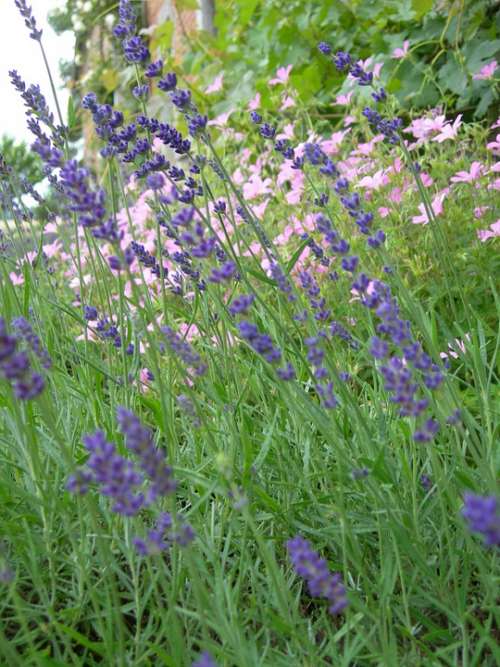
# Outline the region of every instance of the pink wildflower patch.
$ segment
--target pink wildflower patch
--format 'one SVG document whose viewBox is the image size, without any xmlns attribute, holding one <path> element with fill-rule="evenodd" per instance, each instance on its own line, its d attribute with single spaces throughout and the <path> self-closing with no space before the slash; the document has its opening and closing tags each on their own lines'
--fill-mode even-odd
<svg viewBox="0 0 500 667">
<path fill-rule="evenodd" d="M 248 109 L 251 111 L 260 108 L 261 101 L 261 97 L 260 93 L 257 92 L 255 96 L 249 101 L 248 105 Z"/>
<path fill-rule="evenodd" d="M 484 242 L 490 238 L 500 237 L 500 219 L 499 219 L 491 225 L 488 229 L 484 230 L 478 230 L 477 235 L 480 241 Z"/>
<path fill-rule="evenodd" d="M 483 66 L 479 71 L 479 72 L 473 75 L 473 79 L 478 80 L 485 80 L 493 78 L 496 69 L 497 69 L 498 65 L 497 61 L 494 60 L 489 63 Z"/>
<path fill-rule="evenodd" d="M 223 84 L 224 74 L 219 74 L 214 80 L 205 90 L 206 95 L 207 94 L 212 94 L 221 91 L 223 87 Z"/>
<path fill-rule="evenodd" d="M 269 85 L 285 85 L 288 81 L 293 65 L 287 65 L 289 66 L 277 68 L 276 77 L 268 81 Z"/>
<path fill-rule="evenodd" d="M 404 40 L 402 48 L 396 48 L 392 53 L 392 58 L 395 59 L 401 59 L 405 58 L 409 51 L 409 47 L 410 43 L 409 40 Z"/>
<path fill-rule="evenodd" d="M 352 91 L 345 94 L 338 94 L 335 100 L 335 103 L 340 106 L 349 105 L 351 101 L 352 95 L 353 97 L 353 93 Z"/>
<path fill-rule="evenodd" d="M 449 193 L 449 188 L 446 189 L 437 194 L 435 198 L 432 201 L 431 208 L 435 216 L 440 215 L 443 211 L 443 204 L 444 200 Z M 429 220 L 424 204 L 423 203 L 419 205 L 420 216 L 412 216 L 412 224 L 428 224 Z"/>
</svg>

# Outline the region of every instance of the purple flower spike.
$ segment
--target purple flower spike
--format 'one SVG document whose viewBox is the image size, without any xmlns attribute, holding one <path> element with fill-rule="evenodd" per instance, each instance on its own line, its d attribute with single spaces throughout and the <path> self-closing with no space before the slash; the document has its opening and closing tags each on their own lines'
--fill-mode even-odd
<svg viewBox="0 0 500 667">
<path fill-rule="evenodd" d="M 484 496 L 468 493 L 464 493 L 464 505 L 461 512 L 468 525 L 469 531 L 483 535 L 485 546 L 500 546 L 500 504 L 498 498 L 492 495 L 488 496 Z"/>
<path fill-rule="evenodd" d="M 287 548 L 289 556 L 295 571 L 299 576 L 306 580 L 310 594 L 314 597 L 323 597 L 329 601 L 329 612 L 333 615 L 341 613 L 348 604 L 345 587 L 342 583 L 340 573 L 330 573 L 326 560 L 320 557 L 318 553 L 312 549 L 310 542 L 299 535 L 287 542 Z"/>
<path fill-rule="evenodd" d="M 138 417 L 131 411 L 123 407 L 117 407 L 117 419 L 120 429 L 124 435 L 127 447 L 139 458 L 140 467 L 150 482 L 147 499 L 148 504 L 153 502 L 160 497 L 165 497 L 174 493 L 177 485 L 173 477 L 172 468 L 165 463 L 165 456 L 154 444 L 150 430 L 142 425 Z"/>
<path fill-rule="evenodd" d="M 36 41 L 41 41 L 42 34 L 42 30 L 37 28 L 36 20 L 32 14 L 32 8 L 28 6 L 26 0 L 14 0 L 14 5 L 18 8 L 21 15 L 25 20 L 25 25 L 30 31 L 30 38 Z"/>
<path fill-rule="evenodd" d="M 192 667 L 217 667 L 217 664 L 208 652 L 204 651 L 200 656 L 199 659 L 192 663 Z"/>
</svg>

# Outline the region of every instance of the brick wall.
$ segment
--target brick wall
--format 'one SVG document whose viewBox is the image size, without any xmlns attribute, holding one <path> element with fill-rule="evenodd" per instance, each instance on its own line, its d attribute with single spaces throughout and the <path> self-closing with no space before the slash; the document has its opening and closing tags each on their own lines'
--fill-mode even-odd
<svg viewBox="0 0 500 667">
<path fill-rule="evenodd" d="M 198 12 L 195 10 L 180 10 L 177 6 L 175 0 L 146 0 L 146 15 L 148 24 L 150 25 L 162 22 L 169 19 L 173 21 L 174 25 L 174 30 L 172 42 L 174 57 L 178 57 L 185 51 L 188 40 L 187 37 L 198 30 L 199 24 Z"/>
</svg>

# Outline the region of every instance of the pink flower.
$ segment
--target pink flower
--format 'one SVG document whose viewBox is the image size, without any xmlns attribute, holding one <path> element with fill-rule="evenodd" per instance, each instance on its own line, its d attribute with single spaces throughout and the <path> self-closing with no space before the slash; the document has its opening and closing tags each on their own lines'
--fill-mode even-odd
<svg viewBox="0 0 500 667">
<path fill-rule="evenodd" d="M 145 368 L 140 369 L 139 378 L 140 381 L 139 386 L 139 391 L 144 392 L 148 391 L 150 388 L 151 377 L 149 369 Z"/>
<path fill-rule="evenodd" d="M 276 78 L 269 80 L 269 85 L 280 85 L 278 84 L 284 85 L 288 82 L 289 76 L 292 69 L 293 65 L 289 65 L 287 66 L 278 68 L 276 74 Z"/>
<path fill-rule="evenodd" d="M 487 149 L 492 151 L 495 155 L 496 154 L 500 153 L 500 134 L 497 134 L 495 140 L 496 141 L 491 142 L 486 145 Z"/>
<path fill-rule="evenodd" d="M 358 182 L 357 187 L 364 188 L 368 190 L 377 190 L 382 187 L 389 183 L 389 179 L 383 170 L 379 170 L 372 175 L 374 176 L 365 176 Z"/>
<path fill-rule="evenodd" d="M 211 84 L 206 88 L 205 92 L 206 94 L 210 94 L 218 92 L 223 89 L 223 83 L 224 75 L 222 72 L 221 74 L 217 76 Z"/>
<path fill-rule="evenodd" d="M 290 96 L 289 95 L 285 95 L 282 101 L 282 104 L 280 110 L 284 111 L 288 108 L 290 108 L 296 106 L 294 99 Z"/>
<path fill-rule="evenodd" d="M 356 122 L 356 117 L 351 115 L 349 115 L 344 118 L 344 127 L 347 127 L 355 122 Z"/>
<path fill-rule="evenodd" d="M 492 78 L 498 65 L 497 61 L 495 59 L 489 63 L 483 66 L 478 73 L 474 74 L 472 78 L 476 80 L 486 80 Z"/>
<path fill-rule="evenodd" d="M 403 47 L 401 48 L 397 48 L 393 51 L 392 56 L 392 58 L 397 59 L 401 59 L 405 58 L 409 50 L 409 44 L 410 44 L 409 40 L 405 40 L 403 43 Z"/>
<path fill-rule="evenodd" d="M 491 208 L 488 206 L 480 206 L 475 208 L 474 209 L 474 215 L 476 219 L 479 219 L 483 217 L 483 215 Z"/>
<path fill-rule="evenodd" d="M 303 192 L 303 187 L 298 186 L 294 188 L 287 193 L 285 197 L 288 204 L 293 205 L 297 205 L 301 200 Z"/>
<path fill-rule="evenodd" d="M 293 122 L 288 124 L 283 127 L 283 132 L 277 135 L 276 134 L 276 139 L 293 139 L 294 137 L 294 126 Z"/>
<path fill-rule="evenodd" d="M 51 244 L 47 244 L 43 245 L 43 251 L 48 258 L 50 258 L 58 255 L 60 252 L 62 248 L 59 240 L 57 239 Z"/>
<path fill-rule="evenodd" d="M 9 273 L 9 275 L 12 285 L 17 286 L 15 285 L 20 285 L 24 284 L 24 276 L 21 274 L 19 275 L 14 272 Z"/>
<path fill-rule="evenodd" d="M 257 219 L 262 220 L 269 201 L 268 198 L 261 203 L 252 207 L 252 210 Z"/>
<path fill-rule="evenodd" d="M 433 183 L 434 182 L 432 177 L 428 174 L 426 172 L 422 172 L 421 175 L 421 179 L 424 186 L 425 187 L 430 187 Z"/>
<path fill-rule="evenodd" d="M 481 242 L 483 242 L 490 238 L 500 237 L 500 219 L 494 223 L 490 226 L 488 230 L 478 230 L 477 235 Z"/>
<path fill-rule="evenodd" d="M 25 254 L 24 261 L 31 265 L 32 265 L 35 259 L 37 258 L 38 254 L 36 251 L 30 251 Z"/>
<path fill-rule="evenodd" d="M 329 140 L 322 141 L 321 146 L 322 150 L 328 155 L 338 153 L 340 144 L 341 144 L 345 136 L 349 133 L 349 129 L 341 131 L 334 132 Z"/>
<path fill-rule="evenodd" d="M 378 207 L 378 212 L 381 218 L 383 218 L 387 217 L 390 213 L 390 209 L 386 207 L 380 207 L 379 209 Z"/>
<path fill-rule="evenodd" d="M 439 115 L 432 118 L 420 118 L 414 119 L 410 125 L 404 130 L 407 132 L 412 133 L 415 138 L 423 140 L 425 139 L 434 132 L 441 132 L 446 124 L 446 119 L 444 115 Z"/>
<path fill-rule="evenodd" d="M 272 180 L 269 178 L 262 180 L 258 174 L 253 174 L 250 178 L 243 186 L 243 194 L 246 200 L 250 200 L 255 198 L 261 195 L 270 194 L 271 192 L 271 188 Z"/>
<path fill-rule="evenodd" d="M 434 214 L 436 216 L 440 215 L 443 211 L 443 202 L 449 192 L 448 187 L 436 195 L 436 196 L 432 201 L 431 207 Z M 429 221 L 429 219 L 423 203 L 419 205 L 419 208 L 421 215 L 412 217 L 412 224 L 427 224 Z"/>
<path fill-rule="evenodd" d="M 380 134 L 372 138 L 369 142 L 365 143 L 359 143 L 357 149 L 352 153 L 355 155 L 363 155 L 367 156 L 371 154 L 374 149 L 376 144 L 384 140 L 384 135 Z"/>
<path fill-rule="evenodd" d="M 480 162 L 475 161 L 471 163 L 470 172 L 464 171 L 460 171 L 455 174 L 450 180 L 456 183 L 462 182 L 467 183 L 471 183 L 480 178 L 483 173 L 484 167 Z"/>
<path fill-rule="evenodd" d="M 51 233 L 57 233 L 58 231 L 58 225 L 54 222 L 48 222 L 45 226 L 43 231 L 48 234 Z"/>
<path fill-rule="evenodd" d="M 454 350 L 458 350 L 461 354 L 465 354 L 466 350 L 465 341 L 469 342 L 470 342 L 471 338 L 469 333 L 466 333 L 464 337 L 466 341 L 456 338 L 452 343 L 448 343 L 448 352 L 444 352 L 440 353 L 440 358 L 445 358 L 452 357 L 456 359 L 460 355 Z"/>
<path fill-rule="evenodd" d="M 341 94 L 336 97 L 335 103 L 338 105 L 349 105 L 352 97 L 353 96 L 353 92 L 352 91 L 345 94 Z"/>
<path fill-rule="evenodd" d="M 490 126 L 490 129 L 495 129 L 500 127 L 500 116 L 496 121 L 495 123 Z"/>
<path fill-rule="evenodd" d="M 261 97 L 260 93 L 257 92 L 255 96 L 252 100 L 249 101 L 248 105 L 248 109 L 251 111 L 260 108 L 261 101 Z"/>
<path fill-rule="evenodd" d="M 447 122 L 442 128 L 441 132 L 436 136 L 431 140 L 436 142 L 441 143 L 446 140 L 455 138 L 457 134 L 458 129 L 461 125 L 462 114 L 459 114 L 453 123 Z"/>
<path fill-rule="evenodd" d="M 229 111 L 221 114 L 214 119 L 210 120 L 207 124 L 210 126 L 215 126 L 221 128 L 227 126 L 228 120 L 230 116 L 233 112 L 233 110 Z"/>
</svg>

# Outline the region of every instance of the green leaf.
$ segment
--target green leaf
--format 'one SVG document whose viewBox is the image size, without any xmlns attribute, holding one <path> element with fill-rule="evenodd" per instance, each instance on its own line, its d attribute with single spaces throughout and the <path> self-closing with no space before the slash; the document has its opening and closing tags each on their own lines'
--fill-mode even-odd
<svg viewBox="0 0 500 667">
<path fill-rule="evenodd" d="M 307 238 L 299 247 L 293 255 L 289 261 L 286 268 L 286 275 L 290 274 L 296 264 L 309 241 Z"/>
<path fill-rule="evenodd" d="M 239 5 L 239 22 L 242 26 L 246 26 L 253 14 L 256 8 L 260 3 L 261 0 L 237 0 L 237 4 Z"/>
<path fill-rule="evenodd" d="M 199 9 L 199 5 L 198 0 L 176 0 L 175 6 L 178 11 L 191 10 L 197 10 Z"/>
<path fill-rule="evenodd" d="M 119 76 L 116 70 L 110 68 L 106 68 L 101 72 L 100 80 L 104 87 L 108 93 L 113 92 L 118 87 L 119 83 Z"/>
<path fill-rule="evenodd" d="M 68 126 L 69 130 L 73 129 L 77 124 L 77 116 L 74 103 L 72 95 L 68 98 L 67 113 L 67 118 Z"/>
<path fill-rule="evenodd" d="M 171 48 L 174 31 L 174 25 L 172 20 L 168 20 L 157 26 L 152 36 L 150 44 L 151 52 L 156 53 L 157 51 L 164 52 Z"/>
<path fill-rule="evenodd" d="M 105 646 L 103 642 L 98 642 L 92 641 L 76 630 L 54 620 L 55 627 L 61 632 L 67 635 L 82 646 L 92 651 L 103 658 L 106 656 Z"/>
<path fill-rule="evenodd" d="M 419 20 L 433 8 L 434 0 L 412 0 L 412 7 L 415 13 L 415 19 Z"/>
</svg>

